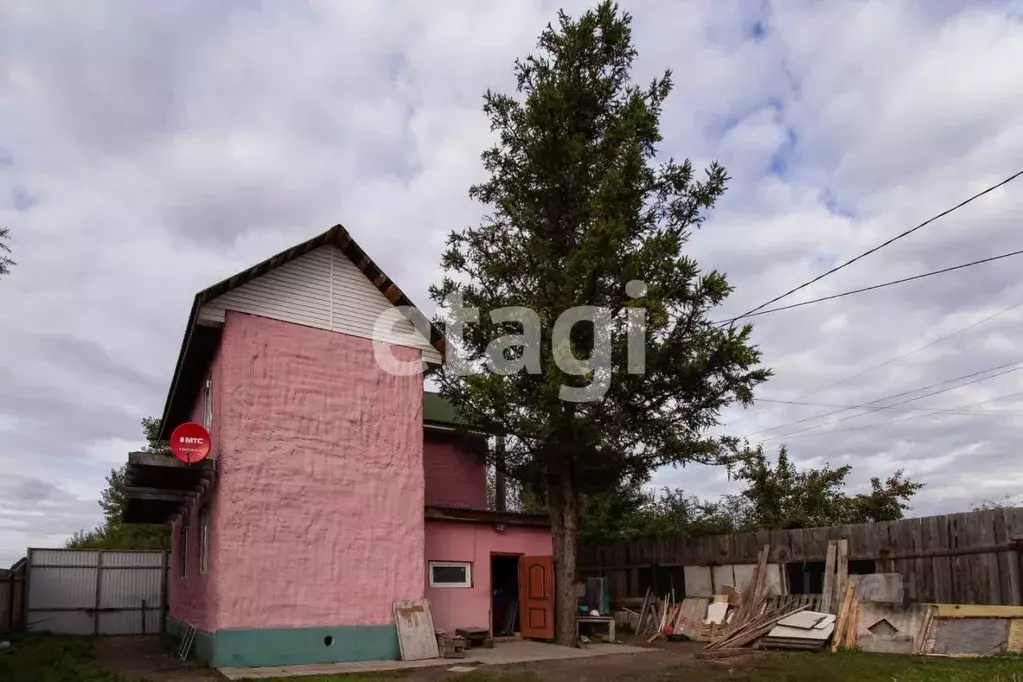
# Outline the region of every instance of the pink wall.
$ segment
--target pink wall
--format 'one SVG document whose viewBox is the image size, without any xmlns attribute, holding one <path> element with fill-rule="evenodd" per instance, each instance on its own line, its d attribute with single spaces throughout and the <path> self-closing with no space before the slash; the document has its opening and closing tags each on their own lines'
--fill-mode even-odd
<svg viewBox="0 0 1023 682">
<path fill-rule="evenodd" d="M 427 431 L 424 435 L 423 458 L 424 464 L 426 505 L 462 507 L 480 509 L 487 509 L 485 466 L 474 454 L 458 447 L 453 437 L 434 433 Z"/>
<path fill-rule="evenodd" d="M 543 528 L 505 525 L 503 532 L 496 531 L 493 524 L 485 523 L 427 520 L 425 532 L 425 561 L 472 561 L 473 586 L 469 588 L 426 588 L 426 595 L 430 602 L 435 627 L 452 632 L 457 628 L 471 626 L 490 628 L 491 597 L 490 552 L 530 555 L 552 555 L 552 539 L 549 529 Z M 424 568 L 423 579 L 428 586 L 428 577 Z"/>
<path fill-rule="evenodd" d="M 181 622 L 185 622 L 207 632 L 213 632 L 217 627 L 217 596 L 215 581 L 217 569 L 215 531 L 219 514 L 219 507 L 216 491 L 212 491 L 209 499 L 210 553 L 207 572 L 200 573 L 200 549 L 199 506 L 195 503 L 186 513 L 189 525 L 187 574 L 184 579 L 180 578 L 180 538 L 181 518 L 172 524 L 171 572 L 168 581 L 168 604 L 170 617 Z M 221 353 L 218 349 L 209 369 L 209 374 L 212 378 L 213 408 L 213 419 L 211 433 L 212 447 L 210 457 L 218 457 L 220 414 L 223 405 Z M 194 422 L 203 423 L 203 396 L 200 388 L 189 419 Z M 205 376 L 200 385 L 205 386 Z"/>
<path fill-rule="evenodd" d="M 256 628 L 384 624 L 393 622 L 392 601 L 423 597 L 424 491 L 422 452 L 422 376 L 395 377 L 379 369 L 369 340 L 228 311 L 219 352 L 222 401 L 213 418 L 218 432 L 218 481 L 213 529 L 217 628 Z M 419 350 L 392 348 L 401 361 L 419 358 Z"/>
</svg>

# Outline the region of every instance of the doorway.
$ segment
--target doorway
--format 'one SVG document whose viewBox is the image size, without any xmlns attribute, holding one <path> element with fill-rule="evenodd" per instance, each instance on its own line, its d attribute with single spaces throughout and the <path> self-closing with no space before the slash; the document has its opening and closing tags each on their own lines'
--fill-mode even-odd
<svg viewBox="0 0 1023 682">
<path fill-rule="evenodd" d="M 520 631 L 519 612 L 519 567 L 520 555 L 501 554 L 491 553 L 491 604 L 492 632 L 494 636 L 510 636 Z"/>
</svg>

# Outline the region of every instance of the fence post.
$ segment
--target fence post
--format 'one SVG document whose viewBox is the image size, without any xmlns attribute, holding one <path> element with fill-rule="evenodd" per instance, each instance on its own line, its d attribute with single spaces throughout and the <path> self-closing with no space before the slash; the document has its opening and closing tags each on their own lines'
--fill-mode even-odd
<svg viewBox="0 0 1023 682">
<path fill-rule="evenodd" d="M 1023 538 L 1017 537 L 1011 537 L 1010 542 L 1011 549 L 1008 552 L 1009 586 L 1011 605 L 1023 605 L 1023 585 L 1021 585 L 1021 555 L 1023 555 Z"/>
<path fill-rule="evenodd" d="M 28 631 L 30 626 L 29 615 L 29 594 L 31 574 L 33 562 L 33 548 L 28 548 L 26 556 L 26 561 L 22 597 L 22 606 L 23 614 L 22 629 Z"/>
<path fill-rule="evenodd" d="M 96 579 L 93 618 L 94 622 L 94 635 L 99 635 L 99 611 L 101 604 L 101 595 L 103 558 L 104 550 L 98 550 L 96 564 Z"/>
<path fill-rule="evenodd" d="M 169 551 L 164 551 L 162 555 L 161 570 L 161 589 L 159 613 L 160 615 L 160 633 L 166 633 L 166 624 L 168 613 L 169 600 L 168 593 Z"/>
</svg>

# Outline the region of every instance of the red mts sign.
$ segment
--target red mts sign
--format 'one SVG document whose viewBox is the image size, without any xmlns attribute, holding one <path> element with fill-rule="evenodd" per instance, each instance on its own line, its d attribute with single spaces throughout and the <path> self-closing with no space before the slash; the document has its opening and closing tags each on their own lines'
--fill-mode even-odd
<svg viewBox="0 0 1023 682">
<path fill-rule="evenodd" d="M 186 463 L 198 462 L 207 456 L 210 452 L 212 443 L 210 434 L 202 425 L 191 422 L 180 424 L 171 434 L 170 447 L 175 457 Z"/>
</svg>

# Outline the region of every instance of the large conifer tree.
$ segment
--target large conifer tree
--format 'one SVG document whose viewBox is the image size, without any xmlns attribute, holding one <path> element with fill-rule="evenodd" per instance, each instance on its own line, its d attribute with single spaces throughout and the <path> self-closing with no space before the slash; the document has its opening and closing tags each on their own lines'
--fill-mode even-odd
<svg viewBox="0 0 1023 682">
<path fill-rule="evenodd" d="M 488 207 L 490 213 L 479 226 L 452 233 L 443 260 L 445 280 L 430 293 L 444 307 L 454 294 L 481 313 L 479 324 L 469 326 L 452 345 L 478 373 L 465 375 L 450 361 L 436 378 L 442 389 L 468 421 L 508 435 L 503 461 L 507 471 L 547 501 L 555 543 L 556 641 L 574 644 L 575 580 L 580 495 L 611 490 L 622 477 L 645 479 L 656 466 L 692 462 L 720 463 L 728 460 L 726 443 L 705 436 L 721 408 L 734 401 L 751 402 L 753 388 L 770 374 L 759 366 L 760 354 L 749 342 L 750 327 L 716 327 L 707 316 L 731 291 L 723 274 L 703 271 L 684 251 L 688 237 L 725 190 L 728 175 L 716 162 L 698 179 L 690 161 L 655 160 L 662 106 L 673 85 L 670 72 L 641 88 L 630 79 L 635 56 L 629 16 L 607 1 L 576 19 L 563 14 L 539 36 L 538 53 L 516 62 L 517 96 L 486 92 L 483 105 L 499 141 L 481 157 L 490 179 L 470 190 L 471 196 Z M 555 322 L 565 311 L 580 306 L 600 306 L 606 313 L 572 327 L 569 343 L 555 344 Z M 533 337 L 508 317 L 491 318 L 490 311 L 518 305 L 534 311 L 541 331 Z M 510 332 L 521 336 L 494 360 L 492 341 Z M 565 399 L 565 389 L 599 388 L 596 399 Z M 644 362 L 630 361 L 629 347 L 645 349 Z M 610 364 L 598 362 L 603 347 L 609 348 Z M 564 361 L 567 350 L 579 361 L 576 366 Z M 518 363 L 522 371 L 508 373 Z"/>
</svg>

